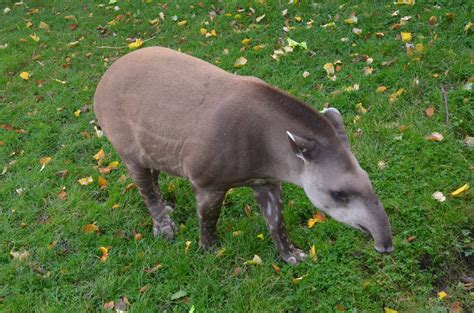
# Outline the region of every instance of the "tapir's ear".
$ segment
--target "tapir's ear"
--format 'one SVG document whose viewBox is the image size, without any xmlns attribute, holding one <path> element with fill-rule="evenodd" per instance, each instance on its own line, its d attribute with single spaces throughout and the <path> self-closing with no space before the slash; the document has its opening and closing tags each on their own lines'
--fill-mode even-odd
<svg viewBox="0 0 474 313">
<path fill-rule="evenodd" d="M 314 150 L 316 149 L 317 144 L 315 141 L 309 140 L 299 136 L 295 135 L 288 131 L 287 132 L 288 138 L 293 152 L 296 156 L 306 162 L 307 162 L 311 159 L 314 154 Z"/>
<path fill-rule="evenodd" d="M 321 111 L 321 112 L 331 123 L 335 129 L 338 136 L 341 140 L 346 148 L 349 148 L 349 143 L 342 118 L 341 113 L 335 108 L 326 108 Z"/>
</svg>

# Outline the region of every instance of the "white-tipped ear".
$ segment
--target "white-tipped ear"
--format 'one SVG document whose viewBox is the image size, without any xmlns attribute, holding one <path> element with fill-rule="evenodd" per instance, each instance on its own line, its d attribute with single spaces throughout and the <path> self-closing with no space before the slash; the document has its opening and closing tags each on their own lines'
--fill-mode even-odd
<svg viewBox="0 0 474 313">
<path fill-rule="evenodd" d="M 295 140 L 295 139 L 292 133 L 288 131 L 286 132 L 289 137 L 292 141 L 296 143 Z"/>
<path fill-rule="evenodd" d="M 340 114 L 338 115 L 342 115 L 339 110 L 333 107 L 328 107 L 330 108 L 325 108 L 319 112 L 323 114 L 327 112 L 334 112 Z"/>
</svg>

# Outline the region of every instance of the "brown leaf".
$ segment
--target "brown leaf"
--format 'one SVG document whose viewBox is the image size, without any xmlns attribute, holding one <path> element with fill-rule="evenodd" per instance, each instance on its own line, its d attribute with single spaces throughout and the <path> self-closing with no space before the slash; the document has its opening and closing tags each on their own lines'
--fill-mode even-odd
<svg viewBox="0 0 474 313">
<path fill-rule="evenodd" d="M 425 109 L 425 113 L 427 117 L 432 117 L 435 112 L 435 110 L 433 106 L 431 106 Z"/>
<path fill-rule="evenodd" d="M 112 310 L 114 309 L 114 305 L 115 305 L 114 301 L 108 301 L 110 302 L 106 302 L 103 306 L 105 310 Z"/>
<path fill-rule="evenodd" d="M 148 269 L 143 270 L 147 273 L 153 273 L 160 269 L 163 266 L 159 263 L 157 264 L 152 268 Z"/>
<path fill-rule="evenodd" d="M 145 293 L 148 289 L 150 289 L 151 286 L 148 284 L 139 289 L 140 294 L 141 293 Z"/>
<path fill-rule="evenodd" d="M 127 185 L 124 191 L 124 193 L 126 193 L 130 190 L 136 188 L 137 188 L 137 187 L 135 183 L 131 183 Z"/>
<path fill-rule="evenodd" d="M 66 193 L 65 188 L 64 186 L 58 194 L 58 198 L 61 200 L 65 200 L 67 197 L 67 191 Z"/>
<path fill-rule="evenodd" d="M 281 268 L 275 264 L 273 262 L 271 265 L 277 275 L 280 275 L 281 271 Z"/>
<path fill-rule="evenodd" d="M 244 209 L 245 215 L 248 217 L 252 216 L 252 211 L 251 207 L 247 204 L 245 204 Z"/>
<path fill-rule="evenodd" d="M 78 28 L 78 24 L 76 23 L 72 23 L 74 24 L 69 24 L 68 27 L 70 30 L 76 30 Z"/>
<path fill-rule="evenodd" d="M 107 181 L 104 177 L 99 175 L 98 180 L 98 184 L 100 189 L 104 188 L 108 186 L 108 182 Z"/>
<path fill-rule="evenodd" d="M 98 226 L 94 224 L 87 224 L 83 226 L 83 232 L 86 233 L 93 233 L 91 232 L 99 233 L 100 231 Z"/>
<path fill-rule="evenodd" d="M 343 306 L 339 304 L 336 304 L 336 310 L 341 311 L 345 311 L 348 309 Z"/>
<path fill-rule="evenodd" d="M 415 240 L 416 238 L 416 236 L 410 236 L 406 238 L 406 242 L 410 243 L 411 242 Z"/>
<path fill-rule="evenodd" d="M 56 172 L 56 175 L 60 176 L 63 180 L 64 179 L 68 176 L 68 170 L 61 170 L 63 171 Z"/>
</svg>

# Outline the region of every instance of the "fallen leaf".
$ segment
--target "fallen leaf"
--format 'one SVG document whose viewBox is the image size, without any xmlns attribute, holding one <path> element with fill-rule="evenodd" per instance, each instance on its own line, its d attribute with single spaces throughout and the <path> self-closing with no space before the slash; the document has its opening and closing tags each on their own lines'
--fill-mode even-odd
<svg viewBox="0 0 474 313">
<path fill-rule="evenodd" d="M 143 239 L 143 235 L 141 233 L 137 233 L 134 235 L 134 239 L 137 241 L 139 241 Z"/>
<path fill-rule="evenodd" d="M 281 268 L 275 264 L 273 262 L 271 265 L 273 269 L 277 275 L 280 275 L 281 271 Z"/>
<path fill-rule="evenodd" d="M 304 40 L 303 42 L 298 42 L 290 38 L 287 38 L 287 42 L 288 44 L 291 48 L 295 48 L 300 47 L 306 50 L 307 48 L 307 44 Z"/>
<path fill-rule="evenodd" d="M 439 293 L 437 294 L 439 299 L 442 300 L 447 297 L 447 293 L 444 291 L 439 291 L 441 292 L 437 292 Z"/>
<path fill-rule="evenodd" d="M 365 75 L 371 75 L 373 72 L 374 71 L 372 67 L 369 67 L 367 66 L 363 68 L 363 71 Z"/>
<path fill-rule="evenodd" d="M 177 21 L 177 25 L 181 26 L 185 26 L 187 24 L 187 20 L 183 20 L 178 22 Z"/>
<path fill-rule="evenodd" d="M 185 297 L 187 294 L 187 292 L 182 290 L 179 291 L 171 295 L 170 300 L 172 301 Z"/>
<path fill-rule="evenodd" d="M 225 255 L 225 252 L 226 250 L 224 246 L 223 248 L 221 248 L 217 251 L 216 256 L 221 257 Z"/>
<path fill-rule="evenodd" d="M 416 236 L 410 236 L 406 238 L 406 242 L 410 243 L 411 242 L 415 240 L 416 238 Z"/>
<path fill-rule="evenodd" d="M 348 311 L 346 310 L 348 309 L 343 306 L 339 304 L 336 304 L 335 307 L 338 311 Z"/>
<path fill-rule="evenodd" d="M 252 211 L 251 207 L 247 204 L 245 204 L 244 208 L 244 212 L 247 217 L 253 216 L 252 215 Z"/>
<path fill-rule="evenodd" d="M 31 35 L 30 36 L 30 37 L 33 41 L 38 42 L 40 39 L 40 37 L 35 34 Z"/>
<path fill-rule="evenodd" d="M 310 74 L 308 71 L 304 71 L 303 73 L 303 77 L 306 78 L 311 75 Z"/>
<path fill-rule="evenodd" d="M 261 259 L 258 255 L 255 254 L 252 260 L 245 261 L 244 264 L 255 265 L 261 265 L 263 263 Z"/>
<path fill-rule="evenodd" d="M 242 233 L 242 231 L 235 231 L 232 233 L 233 237 L 237 237 L 241 235 Z"/>
<path fill-rule="evenodd" d="M 258 23 L 265 18 L 265 14 L 264 14 L 260 16 L 259 15 L 256 19 L 257 24 Z"/>
<path fill-rule="evenodd" d="M 474 137 L 473 137 L 466 135 L 463 141 L 464 141 L 464 144 L 469 147 L 473 147 L 474 145 Z"/>
<path fill-rule="evenodd" d="M 139 39 L 136 39 L 136 40 L 128 45 L 128 48 L 131 49 L 135 49 L 140 48 L 143 44 L 144 43 L 143 40 Z"/>
<path fill-rule="evenodd" d="M 61 200 L 65 200 L 67 197 L 67 191 L 66 193 L 65 188 L 65 187 L 63 187 L 64 189 L 60 189 L 62 190 L 58 193 L 58 198 Z"/>
<path fill-rule="evenodd" d="M 437 191 L 433 193 L 432 196 L 433 199 L 439 201 L 439 202 L 443 202 L 447 199 L 446 198 L 442 192 L 438 191 Z"/>
<path fill-rule="evenodd" d="M 435 110 L 433 106 L 431 106 L 425 109 L 425 113 L 427 117 L 432 117 L 434 114 Z"/>
<path fill-rule="evenodd" d="M 57 241 L 55 240 L 49 244 L 48 245 L 48 249 L 53 250 L 57 245 Z"/>
<path fill-rule="evenodd" d="M 431 16 L 428 21 L 428 24 L 432 26 L 433 26 L 435 25 L 437 21 L 437 17 L 435 16 Z"/>
<path fill-rule="evenodd" d="M 336 79 L 335 71 L 334 66 L 332 63 L 325 63 L 323 67 L 325 70 L 327 74 L 327 76 L 330 80 L 335 81 Z"/>
<path fill-rule="evenodd" d="M 82 111 L 79 109 L 75 111 L 74 114 L 75 117 L 80 117 Z"/>
<path fill-rule="evenodd" d="M 352 31 L 354 34 L 358 35 L 358 36 L 362 34 L 362 29 L 357 28 L 353 28 Z"/>
<path fill-rule="evenodd" d="M 157 264 L 153 267 L 149 269 L 145 269 L 144 271 L 148 273 L 153 273 L 160 269 L 163 266 L 159 263 Z"/>
<path fill-rule="evenodd" d="M 305 274 L 305 275 L 295 278 L 292 279 L 292 284 L 298 284 L 309 274 Z"/>
<path fill-rule="evenodd" d="M 85 177 L 78 180 L 79 184 L 85 186 L 85 185 L 89 185 L 93 183 L 93 178 L 90 176 L 86 177 Z"/>
<path fill-rule="evenodd" d="M 415 4 L 415 0 L 398 0 L 393 4 L 400 5 L 408 5 L 413 6 Z M 395 313 L 396 311 L 394 312 L 385 312 L 388 313 Z"/>
<path fill-rule="evenodd" d="M 461 187 L 452 192 L 451 191 L 451 196 L 456 197 L 458 197 L 462 195 L 468 191 L 470 187 L 469 184 L 466 183 Z"/>
<path fill-rule="evenodd" d="M 412 34 L 409 32 L 402 32 L 400 33 L 402 42 L 410 42 L 412 39 Z"/>
<path fill-rule="evenodd" d="M 406 89 L 402 88 L 393 93 L 389 95 L 389 101 L 390 103 L 394 103 L 398 98 L 398 97 L 406 91 L 404 90 Z"/>
<path fill-rule="evenodd" d="M 264 240 L 264 235 L 261 233 L 257 235 L 257 238 L 261 240 Z"/>
<path fill-rule="evenodd" d="M 147 284 L 148 285 L 146 285 L 139 289 L 140 294 L 141 293 L 145 293 L 149 288 L 150 290 L 151 286 Z"/>
<path fill-rule="evenodd" d="M 381 170 L 385 169 L 386 165 L 386 162 L 383 160 L 379 160 L 381 161 L 378 161 L 377 167 Z"/>
<path fill-rule="evenodd" d="M 188 240 L 188 241 L 185 242 L 185 255 L 189 255 L 190 251 L 190 247 L 192 242 Z"/>
<path fill-rule="evenodd" d="M 104 188 L 108 186 L 108 182 L 107 181 L 104 177 L 99 175 L 98 180 L 98 184 L 100 189 Z"/>
<path fill-rule="evenodd" d="M 239 57 L 239 59 L 238 57 L 234 63 L 234 67 L 239 68 L 243 67 L 247 63 L 247 59 L 244 57 Z"/>
<path fill-rule="evenodd" d="M 466 32 L 470 30 L 474 27 L 474 23 L 470 22 L 468 22 L 464 27 L 464 31 L 466 31 Z"/>
<path fill-rule="evenodd" d="M 382 85 L 378 87 L 377 86 L 376 92 L 379 93 L 384 93 L 387 89 L 388 88 Z"/>
<path fill-rule="evenodd" d="M 457 301 L 455 302 L 451 305 L 451 308 L 450 313 L 461 313 L 462 311 L 462 307 L 460 302 Z"/>
<path fill-rule="evenodd" d="M 326 29 L 327 28 L 334 28 L 336 26 L 335 22 L 329 22 L 329 23 L 321 25 L 321 27 Z"/>
<path fill-rule="evenodd" d="M 85 226 L 84 224 L 82 231 L 83 229 L 83 233 L 93 233 L 91 232 L 99 233 L 100 231 L 98 226 L 94 224 L 86 224 Z"/>
<path fill-rule="evenodd" d="M 115 305 L 114 301 L 108 301 L 110 302 L 106 302 L 103 306 L 105 310 L 113 310 Z"/>
<path fill-rule="evenodd" d="M 13 258 L 13 260 L 22 261 L 24 261 L 28 259 L 29 257 L 29 252 L 25 250 L 20 251 L 16 252 L 12 250 L 11 249 L 10 254 Z"/>
<path fill-rule="evenodd" d="M 102 246 L 100 247 L 99 248 L 100 253 L 101 251 L 102 256 L 100 258 L 100 262 L 104 262 L 108 259 L 109 255 L 109 249 L 111 248 Z"/>
<path fill-rule="evenodd" d="M 200 28 L 199 31 L 200 34 L 204 36 L 207 34 L 207 29 L 205 28 Z"/>
<path fill-rule="evenodd" d="M 442 141 L 444 139 L 443 135 L 437 132 L 434 132 L 429 135 L 425 136 L 425 139 L 429 141 Z"/>
<path fill-rule="evenodd" d="M 313 216 L 313 217 L 309 219 L 307 223 L 308 227 L 308 228 L 312 228 L 316 223 L 324 222 L 326 220 L 326 216 L 322 213 L 320 212 L 316 212 Z"/>
<path fill-rule="evenodd" d="M 387 307 L 384 307 L 384 313 L 398 313 L 398 311 Z"/>
<path fill-rule="evenodd" d="M 28 72 L 24 72 L 26 71 L 22 72 L 18 75 L 24 80 L 29 80 L 30 78 L 30 73 Z"/>
<path fill-rule="evenodd" d="M 316 248 L 315 245 L 312 245 L 309 250 L 309 258 L 312 260 L 317 260 Z"/>
<path fill-rule="evenodd" d="M 126 193 L 132 189 L 138 188 L 137 187 L 135 183 L 131 183 L 127 185 L 124 190 L 124 193 Z"/>
<path fill-rule="evenodd" d="M 121 207 L 121 205 L 119 204 L 114 204 L 114 206 L 113 204 L 111 208 L 113 209 L 117 209 Z"/>
<path fill-rule="evenodd" d="M 39 162 L 41 165 L 40 172 L 44 170 L 45 166 L 52 160 L 52 158 L 48 156 L 44 156 L 46 157 L 42 157 L 39 161 Z"/>
<path fill-rule="evenodd" d="M 245 38 L 247 39 L 244 39 L 240 42 L 244 45 L 248 45 L 251 41 L 251 39 L 249 38 Z"/>
<path fill-rule="evenodd" d="M 40 21 L 39 26 L 39 28 L 44 30 L 46 31 L 50 31 L 50 26 L 46 23 L 42 21 Z"/>
<path fill-rule="evenodd" d="M 348 18 L 343 21 L 347 24 L 357 24 L 358 20 L 358 19 L 355 13 L 353 13 L 348 17 L 350 18 Z"/>
</svg>

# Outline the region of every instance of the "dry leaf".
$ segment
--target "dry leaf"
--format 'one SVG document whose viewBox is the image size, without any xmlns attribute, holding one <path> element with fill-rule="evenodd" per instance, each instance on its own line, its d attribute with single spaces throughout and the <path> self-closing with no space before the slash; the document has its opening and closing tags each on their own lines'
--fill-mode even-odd
<svg viewBox="0 0 474 313">
<path fill-rule="evenodd" d="M 85 186 L 85 185 L 89 185 L 93 183 L 93 178 L 90 176 L 86 177 L 85 177 L 78 180 L 79 184 Z"/>
<path fill-rule="evenodd" d="M 306 274 L 300 277 L 294 278 L 292 280 L 292 284 L 298 284 L 309 274 Z"/>
<path fill-rule="evenodd" d="M 406 89 L 402 88 L 393 93 L 389 95 L 389 101 L 390 103 L 394 103 L 398 98 L 398 97 L 406 91 L 404 90 Z"/>
<path fill-rule="evenodd" d="M 163 266 L 159 263 L 158 262 L 155 266 L 149 269 L 145 269 L 144 271 L 148 273 L 153 273 L 155 272 Z"/>
<path fill-rule="evenodd" d="M 334 81 L 336 80 L 335 69 L 333 64 L 331 63 L 325 63 L 323 67 L 325 70 L 327 74 L 327 76 L 330 80 Z"/>
<path fill-rule="evenodd" d="M 185 26 L 187 24 L 187 20 L 183 20 L 178 22 L 177 21 L 177 25 L 181 26 Z"/>
<path fill-rule="evenodd" d="M 237 237 L 241 235 L 242 233 L 242 231 L 235 231 L 232 233 L 233 237 Z"/>
<path fill-rule="evenodd" d="M 415 4 L 415 0 L 395 0 L 397 1 L 393 4 L 402 5 L 408 5 L 413 6 Z M 388 313 L 395 313 L 396 311 L 394 312 L 385 312 Z"/>
<path fill-rule="evenodd" d="M 311 75 L 310 74 L 308 71 L 304 71 L 303 73 L 303 77 L 305 78 Z"/>
<path fill-rule="evenodd" d="M 245 38 L 247 39 L 244 39 L 240 42 L 244 45 L 248 45 L 251 41 L 251 39 L 249 38 Z"/>
<path fill-rule="evenodd" d="M 379 93 L 384 93 L 387 89 L 388 88 L 382 85 L 378 87 L 377 86 L 376 92 Z"/>
<path fill-rule="evenodd" d="M 114 301 L 108 301 L 110 302 L 106 302 L 103 306 L 105 310 L 113 310 L 115 305 Z"/>
<path fill-rule="evenodd" d="M 40 21 L 39 26 L 39 28 L 44 30 L 46 31 L 50 31 L 50 27 L 47 23 Z"/>
<path fill-rule="evenodd" d="M 29 80 L 30 78 L 31 77 L 29 72 L 24 72 L 26 71 L 22 72 L 18 75 L 24 80 Z"/>
<path fill-rule="evenodd" d="M 128 45 L 129 49 L 136 49 L 140 48 L 143 44 L 144 43 L 143 40 L 139 39 L 136 39 L 136 40 Z"/>
<path fill-rule="evenodd" d="M 249 261 L 244 262 L 244 264 L 255 265 L 261 265 L 263 263 L 261 259 L 258 255 L 255 254 L 252 260 L 247 260 Z"/>
<path fill-rule="evenodd" d="M 185 242 L 185 255 L 189 255 L 190 251 L 190 247 L 192 242 L 188 240 L 188 241 Z"/>
<path fill-rule="evenodd" d="M 473 137 L 466 135 L 464 139 L 464 144 L 469 147 L 473 147 L 474 145 L 474 137 Z"/>
<path fill-rule="evenodd" d="M 372 67 L 369 67 L 367 66 L 363 68 L 363 71 L 365 75 L 371 75 L 373 72 L 374 71 Z"/>
<path fill-rule="evenodd" d="M 225 255 L 225 252 L 226 250 L 224 246 L 223 248 L 221 248 L 217 251 L 216 256 L 221 257 Z"/>
<path fill-rule="evenodd" d="M 101 246 L 100 248 L 99 246 L 99 251 L 101 252 L 102 256 L 100 258 L 100 262 L 104 262 L 108 259 L 109 255 L 109 253 L 110 247 L 105 247 Z"/>
<path fill-rule="evenodd" d="M 132 189 L 137 188 L 136 184 L 135 183 L 131 183 L 127 185 L 124 191 L 124 193 L 125 193 Z"/>
<path fill-rule="evenodd" d="M 362 34 L 362 29 L 357 28 L 353 28 L 352 31 L 354 34 L 358 35 L 358 36 Z"/>
<path fill-rule="evenodd" d="M 438 191 L 437 191 L 432 194 L 432 198 L 440 202 L 444 202 L 446 199 L 446 198 L 442 192 Z"/>
<path fill-rule="evenodd" d="M 425 136 L 425 139 L 429 141 L 442 141 L 444 139 L 443 135 L 437 132 L 434 132 L 429 135 Z"/>
<path fill-rule="evenodd" d="M 151 286 L 147 284 L 148 285 L 146 285 L 139 289 L 140 294 L 141 293 L 145 293 L 149 288 L 150 290 Z"/>
<path fill-rule="evenodd" d="M 264 14 L 260 16 L 259 15 L 256 19 L 257 24 L 258 23 L 265 18 L 265 14 Z"/>
<path fill-rule="evenodd" d="M 384 307 L 384 313 L 398 313 L 398 311 L 387 307 Z"/>
<path fill-rule="evenodd" d="M 279 275 L 281 272 L 281 268 L 275 264 L 273 262 L 271 265 L 277 275 Z"/>
<path fill-rule="evenodd" d="M 367 111 L 367 107 L 366 109 L 361 102 L 356 105 L 356 109 L 358 113 L 363 114 L 367 113 L 368 109 Z"/>
<path fill-rule="evenodd" d="M 84 234 L 85 233 L 93 233 L 91 232 L 99 233 L 100 231 L 98 226 L 94 224 L 87 224 L 85 225 L 84 225 L 82 230 Z"/>
<path fill-rule="evenodd" d="M 48 163 L 52 160 L 52 158 L 48 156 L 44 157 L 42 157 L 39 161 L 39 162 L 41 165 L 40 171 L 44 171 L 43 170 Z"/>
<path fill-rule="evenodd" d="M 239 57 L 234 63 L 234 67 L 239 68 L 243 67 L 247 63 L 247 59 L 244 57 Z"/>
<path fill-rule="evenodd" d="M 458 197 L 462 195 L 468 191 L 470 187 L 469 184 L 466 183 L 466 184 L 452 192 L 451 195 L 451 196 L 456 197 Z"/>
<path fill-rule="evenodd" d="M 347 24 L 357 24 L 358 20 L 358 19 L 355 13 L 353 13 L 348 17 L 350 18 L 348 18 L 343 21 Z"/>
<path fill-rule="evenodd" d="M 30 37 L 33 41 L 38 42 L 40 39 L 40 37 L 35 34 L 31 35 L 30 36 Z"/>
<path fill-rule="evenodd" d="M 12 250 L 11 249 L 10 254 L 13 258 L 13 260 L 22 261 L 24 261 L 28 259 L 29 257 L 29 252 L 25 250 L 19 251 L 20 252 L 16 252 Z"/>
<path fill-rule="evenodd" d="M 434 107 L 432 106 L 429 107 L 425 109 L 425 113 L 427 117 L 432 117 L 435 111 Z"/>
<path fill-rule="evenodd" d="M 322 213 L 320 212 L 316 212 L 313 216 L 313 217 L 309 219 L 307 223 L 308 227 L 308 228 L 312 228 L 316 223 L 324 222 L 326 220 L 326 216 Z"/>
<path fill-rule="evenodd" d="M 247 204 L 245 204 L 244 209 L 245 214 L 248 218 L 249 217 L 252 215 L 252 211 L 251 207 Z"/>
<path fill-rule="evenodd" d="M 264 235 L 261 233 L 257 235 L 257 238 L 261 240 L 264 240 Z"/>
<path fill-rule="evenodd" d="M 98 180 L 98 184 L 100 189 L 104 188 L 108 186 L 108 182 L 107 181 L 104 177 L 99 175 Z"/>
</svg>

